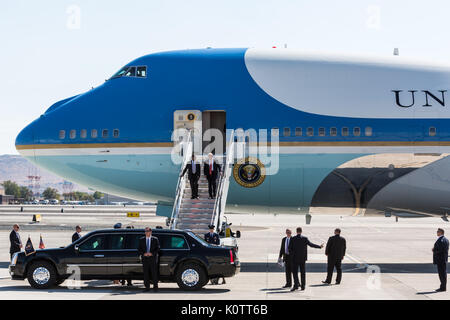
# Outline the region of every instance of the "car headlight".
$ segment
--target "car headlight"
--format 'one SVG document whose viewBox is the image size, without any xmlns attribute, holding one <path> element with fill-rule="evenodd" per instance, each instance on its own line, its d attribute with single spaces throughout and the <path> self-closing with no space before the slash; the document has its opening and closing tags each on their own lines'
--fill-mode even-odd
<svg viewBox="0 0 450 320">
<path fill-rule="evenodd" d="M 14 254 L 11 260 L 11 261 L 10 265 L 13 266 L 15 266 L 18 258 L 19 253 L 18 252 Z"/>
</svg>

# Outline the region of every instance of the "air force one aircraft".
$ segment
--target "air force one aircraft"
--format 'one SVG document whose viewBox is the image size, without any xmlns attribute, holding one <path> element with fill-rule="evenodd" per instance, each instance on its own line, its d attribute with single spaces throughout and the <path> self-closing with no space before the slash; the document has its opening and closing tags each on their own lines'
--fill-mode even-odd
<svg viewBox="0 0 450 320">
<path fill-rule="evenodd" d="M 181 167 L 170 159 L 173 146 L 172 134 L 175 129 L 200 127 L 203 133 L 208 129 L 267 129 L 279 138 L 279 169 L 275 175 L 264 175 L 264 163 L 258 160 L 251 170 L 242 169 L 238 162 L 234 165 L 229 183 L 227 209 L 239 212 L 306 213 L 313 203 L 320 206 L 320 200 L 314 199 L 326 179 L 338 168 L 353 160 L 369 156 L 386 154 L 437 155 L 436 160 L 399 176 L 391 177 L 365 200 L 366 206 L 378 212 L 390 211 L 423 214 L 444 214 L 450 207 L 450 119 L 450 68 L 431 64 L 406 62 L 400 56 L 381 59 L 328 56 L 291 51 L 287 49 L 202 49 L 165 52 L 146 55 L 129 63 L 102 85 L 85 93 L 55 103 L 41 116 L 21 131 L 16 140 L 16 148 L 28 160 L 66 179 L 104 192 L 147 201 L 159 201 L 158 213 L 165 214 L 171 211 Z"/>
</svg>

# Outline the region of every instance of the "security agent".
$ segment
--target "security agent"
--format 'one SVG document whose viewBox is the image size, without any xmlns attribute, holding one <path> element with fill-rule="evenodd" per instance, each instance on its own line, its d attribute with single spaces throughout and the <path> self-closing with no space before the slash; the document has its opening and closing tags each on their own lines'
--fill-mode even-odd
<svg viewBox="0 0 450 320">
<path fill-rule="evenodd" d="M 326 246 L 325 253 L 327 256 L 327 277 L 325 281 L 322 282 L 325 284 L 331 284 L 332 276 L 334 268 L 336 268 L 337 275 L 336 280 L 336 284 L 340 284 L 342 277 L 342 268 L 341 263 L 345 255 L 346 249 L 346 242 L 345 238 L 341 237 L 341 230 L 337 227 L 334 232 L 335 235 L 329 238 Z"/>
<path fill-rule="evenodd" d="M 302 236 L 302 228 L 298 227 L 296 230 L 297 234 L 290 242 L 289 247 L 289 253 L 292 258 L 292 270 L 294 281 L 294 285 L 290 291 L 294 291 L 301 287 L 301 290 L 305 290 L 306 280 L 306 272 L 305 268 L 307 259 L 307 246 L 320 249 L 324 246 L 323 244 L 319 246 L 310 242 L 307 237 Z M 298 275 L 298 270 L 299 266 L 301 273 L 301 283 L 299 282 Z"/>
<path fill-rule="evenodd" d="M 141 258 L 143 265 L 145 292 L 150 291 L 150 277 L 152 277 L 153 284 L 153 288 L 155 292 L 158 290 L 158 270 L 157 265 L 160 246 L 158 238 L 152 236 L 152 229 L 146 226 L 145 231 L 145 236 L 139 239 L 139 243 L 138 252 Z"/>
<path fill-rule="evenodd" d="M 217 245 L 220 245 L 220 239 L 219 235 L 215 232 L 214 231 L 215 227 L 214 225 L 210 225 L 208 226 L 209 232 L 204 235 L 204 238 L 206 242 Z"/>
<path fill-rule="evenodd" d="M 82 230 L 80 226 L 78 224 L 75 229 L 76 229 L 76 231 L 72 236 L 72 243 L 76 241 L 81 238 L 81 232 Z"/>
<path fill-rule="evenodd" d="M 215 232 L 214 233 L 215 226 L 213 225 L 209 225 L 208 228 L 209 228 L 209 232 L 204 235 L 204 237 L 205 241 L 211 244 L 218 245 L 220 245 L 220 239 L 219 235 Z M 211 280 L 211 284 L 218 284 L 219 280 L 219 278 L 212 278 Z M 223 280 L 222 284 L 224 284 L 226 283 L 225 278 L 223 278 Z"/>
<path fill-rule="evenodd" d="M 186 166 L 182 172 L 180 176 L 180 178 L 184 176 L 187 170 L 188 172 L 188 178 L 190 182 L 191 192 L 191 199 L 198 199 L 198 181 L 200 177 L 200 164 L 196 162 L 196 158 L 194 154 L 193 153 L 191 160 Z"/>
<path fill-rule="evenodd" d="M 286 235 L 287 236 L 282 239 L 281 244 L 278 261 L 279 260 L 284 262 L 285 267 L 286 283 L 283 287 L 284 288 L 290 288 L 292 285 L 292 265 L 291 256 L 289 253 L 289 245 L 292 238 L 292 236 L 291 238 L 292 233 L 290 229 L 286 229 Z"/>
<path fill-rule="evenodd" d="M 438 238 L 434 245 L 433 250 L 432 248 L 433 254 L 433 264 L 437 265 L 438 272 L 440 281 L 440 288 L 435 290 L 438 292 L 442 292 L 446 291 L 447 277 L 447 269 L 446 271 L 448 259 L 449 243 L 448 239 L 444 235 L 444 230 L 440 228 L 437 231 Z"/>
<path fill-rule="evenodd" d="M 19 234 L 19 230 L 20 228 L 18 224 L 14 224 L 13 227 L 13 229 L 10 234 L 10 255 L 11 259 L 16 252 L 20 252 L 22 247 L 23 247 L 21 239 Z"/>
</svg>

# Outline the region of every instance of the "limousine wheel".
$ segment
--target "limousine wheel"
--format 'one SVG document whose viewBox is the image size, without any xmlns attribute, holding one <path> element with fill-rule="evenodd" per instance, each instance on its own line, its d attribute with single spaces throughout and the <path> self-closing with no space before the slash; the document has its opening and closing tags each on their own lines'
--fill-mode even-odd
<svg viewBox="0 0 450 320">
<path fill-rule="evenodd" d="M 198 290 L 202 288 L 207 282 L 206 274 L 204 270 L 201 266 L 192 263 L 188 263 L 183 265 L 178 269 L 176 277 L 177 283 L 180 288 L 184 290 Z"/>
<path fill-rule="evenodd" d="M 55 269 L 49 262 L 43 261 L 39 261 L 32 263 L 28 271 L 28 281 L 33 288 L 44 289 L 52 287 L 56 282 L 56 277 L 57 277 Z"/>
</svg>

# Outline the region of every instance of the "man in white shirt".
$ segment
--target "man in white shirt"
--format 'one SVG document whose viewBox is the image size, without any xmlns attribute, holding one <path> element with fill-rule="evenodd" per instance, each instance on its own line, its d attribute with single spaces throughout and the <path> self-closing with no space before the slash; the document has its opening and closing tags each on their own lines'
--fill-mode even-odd
<svg viewBox="0 0 450 320">
<path fill-rule="evenodd" d="M 212 153 L 208 153 L 208 159 L 205 163 L 204 166 L 204 174 L 206 177 L 208 181 L 208 186 L 209 198 L 213 200 L 216 196 L 216 192 L 217 186 L 216 184 L 217 178 L 221 170 L 221 169 L 220 165 L 216 162 Z"/>
<path fill-rule="evenodd" d="M 150 278 L 152 278 L 154 292 L 158 291 L 158 269 L 157 264 L 160 247 L 158 238 L 152 236 L 152 229 L 148 227 L 145 230 L 145 236 L 139 239 L 139 245 L 138 252 L 141 257 L 143 265 L 145 292 L 148 292 L 150 289 Z"/>
<path fill-rule="evenodd" d="M 286 235 L 287 236 L 282 239 L 281 246 L 279 254 L 279 261 L 283 261 L 285 265 L 286 284 L 282 287 L 285 288 L 290 288 L 292 285 L 292 263 L 291 258 L 289 252 L 289 245 L 291 238 L 292 233 L 290 229 L 286 229 Z"/>
</svg>

